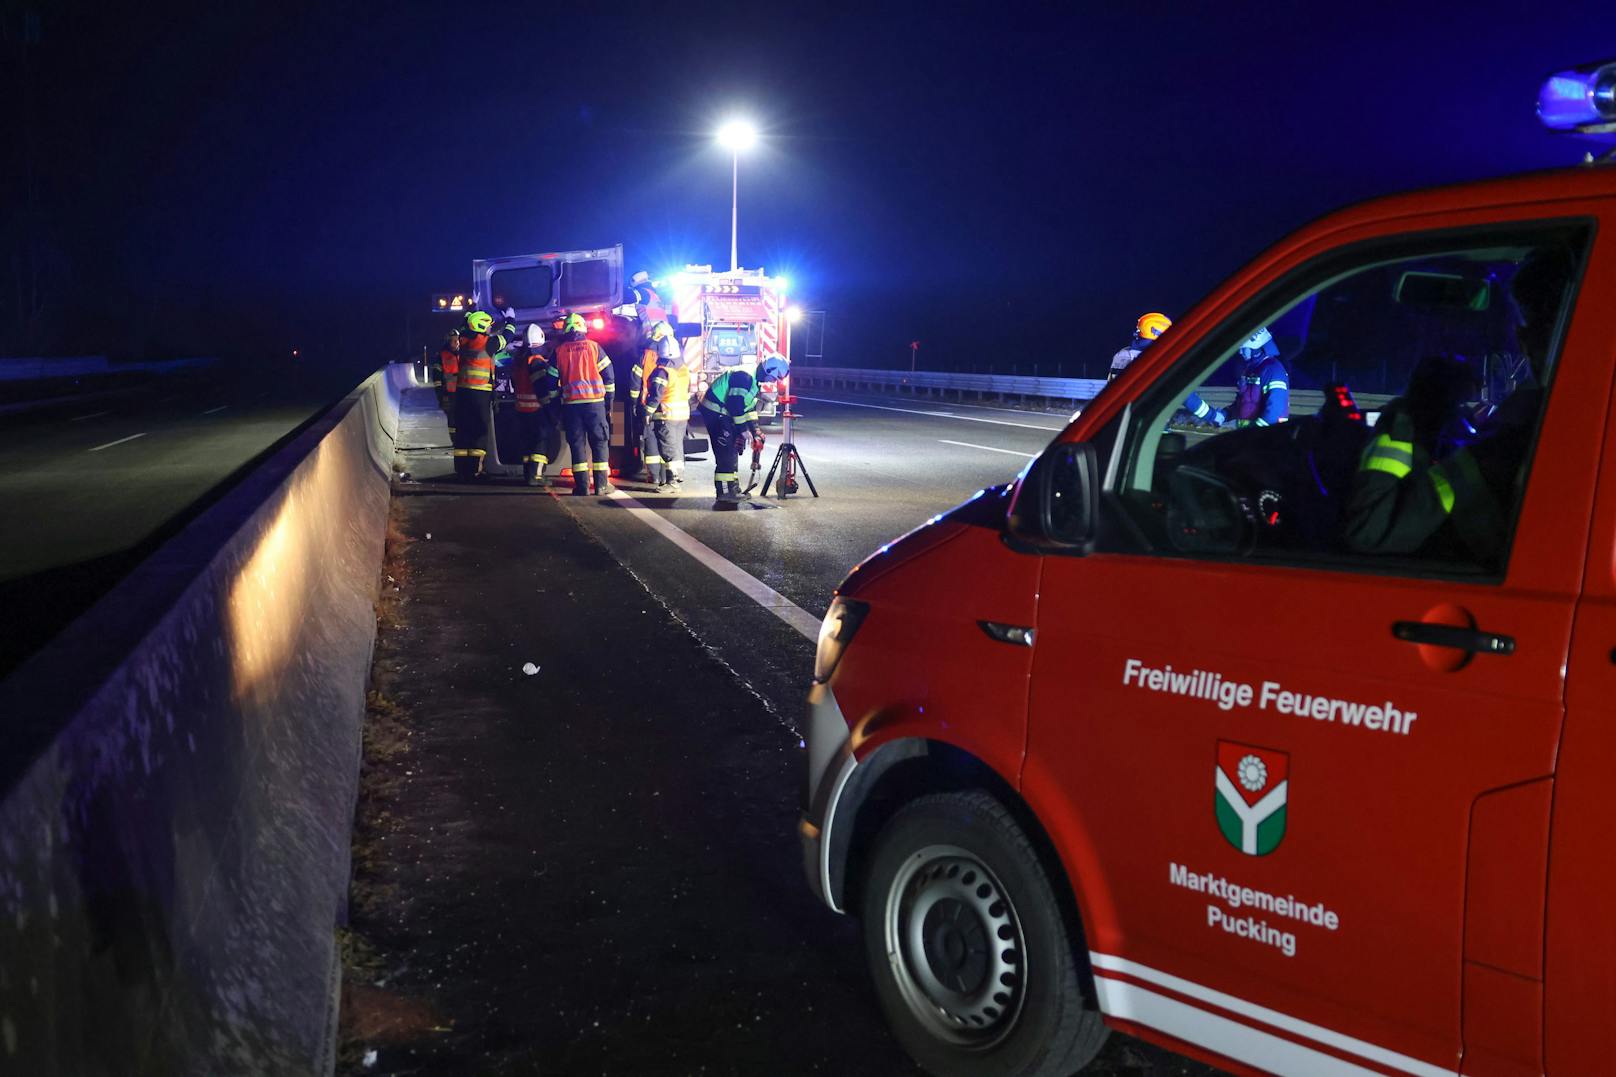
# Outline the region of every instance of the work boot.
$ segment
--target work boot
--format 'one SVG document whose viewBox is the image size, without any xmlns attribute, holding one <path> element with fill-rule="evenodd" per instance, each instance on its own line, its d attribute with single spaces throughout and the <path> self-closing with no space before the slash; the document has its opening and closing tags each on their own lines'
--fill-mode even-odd
<svg viewBox="0 0 1616 1077">
<path fill-rule="evenodd" d="M 525 484 L 530 487 L 536 487 L 540 485 L 539 470 L 539 465 L 535 462 L 529 461 L 523 463 L 523 472 Z"/>
<path fill-rule="evenodd" d="M 751 499 L 751 494 L 742 490 L 739 480 L 728 483 L 734 501 L 747 501 Z"/>
<path fill-rule="evenodd" d="M 476 472 L 476 462 L 474 458 L 467 456 L 455 456 L 453 460 L 456 479 L 461 482 L 468 482 L 474 479 Z"/>
<path fill-rule="evenodd" d="M 609 472 L 601 470 L 594 472 L 594 480 L 595 492 L 597 496 L 606 496 L 616 491 L 610 481 Z"/>
<path fill-rule="evenodd" d="M 574 481 L 573 496 L 589 496 L 590 492 L 589 472 L 575 469 L 573 475 Z"/>
</svg>

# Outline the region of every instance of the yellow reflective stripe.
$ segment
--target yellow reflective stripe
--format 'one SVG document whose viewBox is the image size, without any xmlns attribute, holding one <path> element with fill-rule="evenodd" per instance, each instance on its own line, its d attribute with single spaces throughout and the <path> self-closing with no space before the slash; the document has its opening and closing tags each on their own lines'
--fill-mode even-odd
<svg viewBox="0 0 1616 1077">
<path fill-rule="evenodd" d="M 715 472 L 715 481 L 739 481 L 739 472 L 727 473 L 719 473 Z"/>
<path fill-rule="evenodd" d="M 1387 473 L 1400 480 L 1407 477 L 1413 470 L 1413 442 L 1399 441 L 1386 434 L 1382 434 L 1375 439 L 1366 450 L 1360 465 L 1360 471 L 1377 471 Z"/>
<path fill-rule="evenodd" d="M 645 458 L 645 462 L 649 464 L 660 464 L 664 462 L 664 458 L 659 455 L 647 455 Z"/>
<path fill-rule="evenodd" d="M 478 448 L 474 449 L 466 450 L 467 455 L 478 457 L 486 457 L 486 450 Z"/>
<path fill-rule="evenodd" d="M 532 456 L 532 461 L 544 466 L 549 463 L 549 458 L 542 454 L 536 454 Z"/>
<path fill-rule="evenodd" d="M 759 415 L 754 411 L 748 411 L 734 420 L 738 424 L 742 424 L 757 421 Z"/>
<path fill-rule="evenodd" d="M 1455 501 L 1455 494 L 1440 465 L 1429 470 L 1428 475 L 1439 498 L 1444 514 L 1451 514 Z"/>
<path fill-rule="evenodd" d="M 606 472 L 609 471 L 609 462 L 597 461 L 591 463 L 591 468 L 596 471 Z"/>
<path fill-rule="evenodd" d="M 1397 460 L 1373 455 L 1362 464 L 1360 470 L 1364 472 L 1384 472 L 1400 480 L 1406 478 L 1412 471 L 1411 465 Z"/>
<path fill-rule="evenodd" d="M 456 457 L 463 457 L 471 455 L 470 450 L 460 449 L 454 449 L 452 455 Z"/>
<path fill-rule="evenodd" d="M 723 413 L 723 405 L 709 398 L 705 398 L 701 404 L 701 408 L 717 413 Z"/>
</svg>

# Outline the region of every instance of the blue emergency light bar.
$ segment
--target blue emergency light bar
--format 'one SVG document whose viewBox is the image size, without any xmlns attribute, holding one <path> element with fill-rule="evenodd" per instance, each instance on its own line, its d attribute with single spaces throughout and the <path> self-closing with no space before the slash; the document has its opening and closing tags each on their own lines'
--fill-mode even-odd
<svg viewBox="0 0 1616 1077">
<path fill-rule="evenodd" d="M 1538 114 L 1541 121 L 1551 129 L 1596 134 L 1616 134 L 1616 61 L 1607 60 L 1556 73 L 1547 79 L 1540 90 L 1538 101 Z"/>
</svg>

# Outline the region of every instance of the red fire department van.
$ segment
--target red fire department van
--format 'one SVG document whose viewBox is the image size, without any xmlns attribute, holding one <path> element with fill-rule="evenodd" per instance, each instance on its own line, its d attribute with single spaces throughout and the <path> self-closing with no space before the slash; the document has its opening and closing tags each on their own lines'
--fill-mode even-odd
<svg viewBox="0 0 1616 1077">
<path fill-rule="evenodd" d="M 879 998 L 898 1039 L 933 1074 L 1068 1074 L 1084 1067 L 1113 1027 L 1241 1073 L 1593 1074 L 1616 1070 L 1616 867 L 1616 410 L 1616 169 L 1593 165 L 1377 200 L 1324 218 L 1269 250 L 1180 320 L 1009 485 L 988 490 L 870 556 L 839 589 L 821 630 L 810 709 L 802 838 L 810 885 L 831 908 L 859 915 Z M 1560 74 L 1545 87 L 1542 116 L 1579 129 L 1616 126 L 1616 64 Z M 1267 328 L 1290 386 L 1288 422 L 1240 421 L 1239 349 Z M 1181 428 L 1181 407 L 1234 363 L 1237 383 L 1220 426 Z M 1258 392 L 1286 388 L 1270 368 Z"/>
</svg>

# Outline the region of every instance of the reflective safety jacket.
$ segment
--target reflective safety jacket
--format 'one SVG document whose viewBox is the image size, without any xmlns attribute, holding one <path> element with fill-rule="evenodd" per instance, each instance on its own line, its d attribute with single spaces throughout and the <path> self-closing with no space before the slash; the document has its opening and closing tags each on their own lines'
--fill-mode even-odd
<svg viewBox="0 0 1616 1077">
<path fill-rule="evenodd" d="M 659 365 L 653 371 L 646 390 L 648 410 L 652 419 L 668 421 L 689 421 L 690 371 L 682 365 Z"/>
<path fill-rule="evenodd" d="M 743 369 L 733 369 L 718 376 L 711 384 L 701 404 L 703 409 L 721 416 L 727 416 L 736 426 L 757 425 L 756 403 L 758 395 L 758 386 L 752 375 Z"/>
<path fill-rule="evenodd" d="M 564 341 L 556 349 L 554 365 L 558 372 L 563 403 L 570 405 L 603 402 L 606 394 L 616 388 L 611 360 L 595 341 L 584 339 Z"/>
<path fill-rule="evenodd" d="M 518 413 L 535 413 L 555 400 L 559 394 L 557 372 L 542 353 L 535 352 L 524 361 L 516 364 L 512 374 L 512 384 Z"/>
<path fill-rule="evenodd" d="M 1514 504 L 1541 401 L 1541 392 L 1526 388 L 1506 401 L 1504 420 L 1484 438 L 1435 462 L 1416 436 L 1413 421 L 1400 400 L 1383 410 L 1372 440 L 1364 450 L 1343 519 L 1343 536 L 1351 550 L 1372 553 L 1414 553 L 1450 525 L 1454 536 L 1482 566 L 1493 567 L 1501 560 L 1508 533 L 1508 509 Z"/>
<path fill-rule="evenodd" d="M 1192 391 L 1184 405 L 1196 419 L 1218 426 L 1269 426 L 1288 421 L 1288 373 L 1278 357 L 1264 356 L 1244 365 L 1236 384 L 1236 398 L 1228 409 L 1214 408 Z"/>
</svg>

